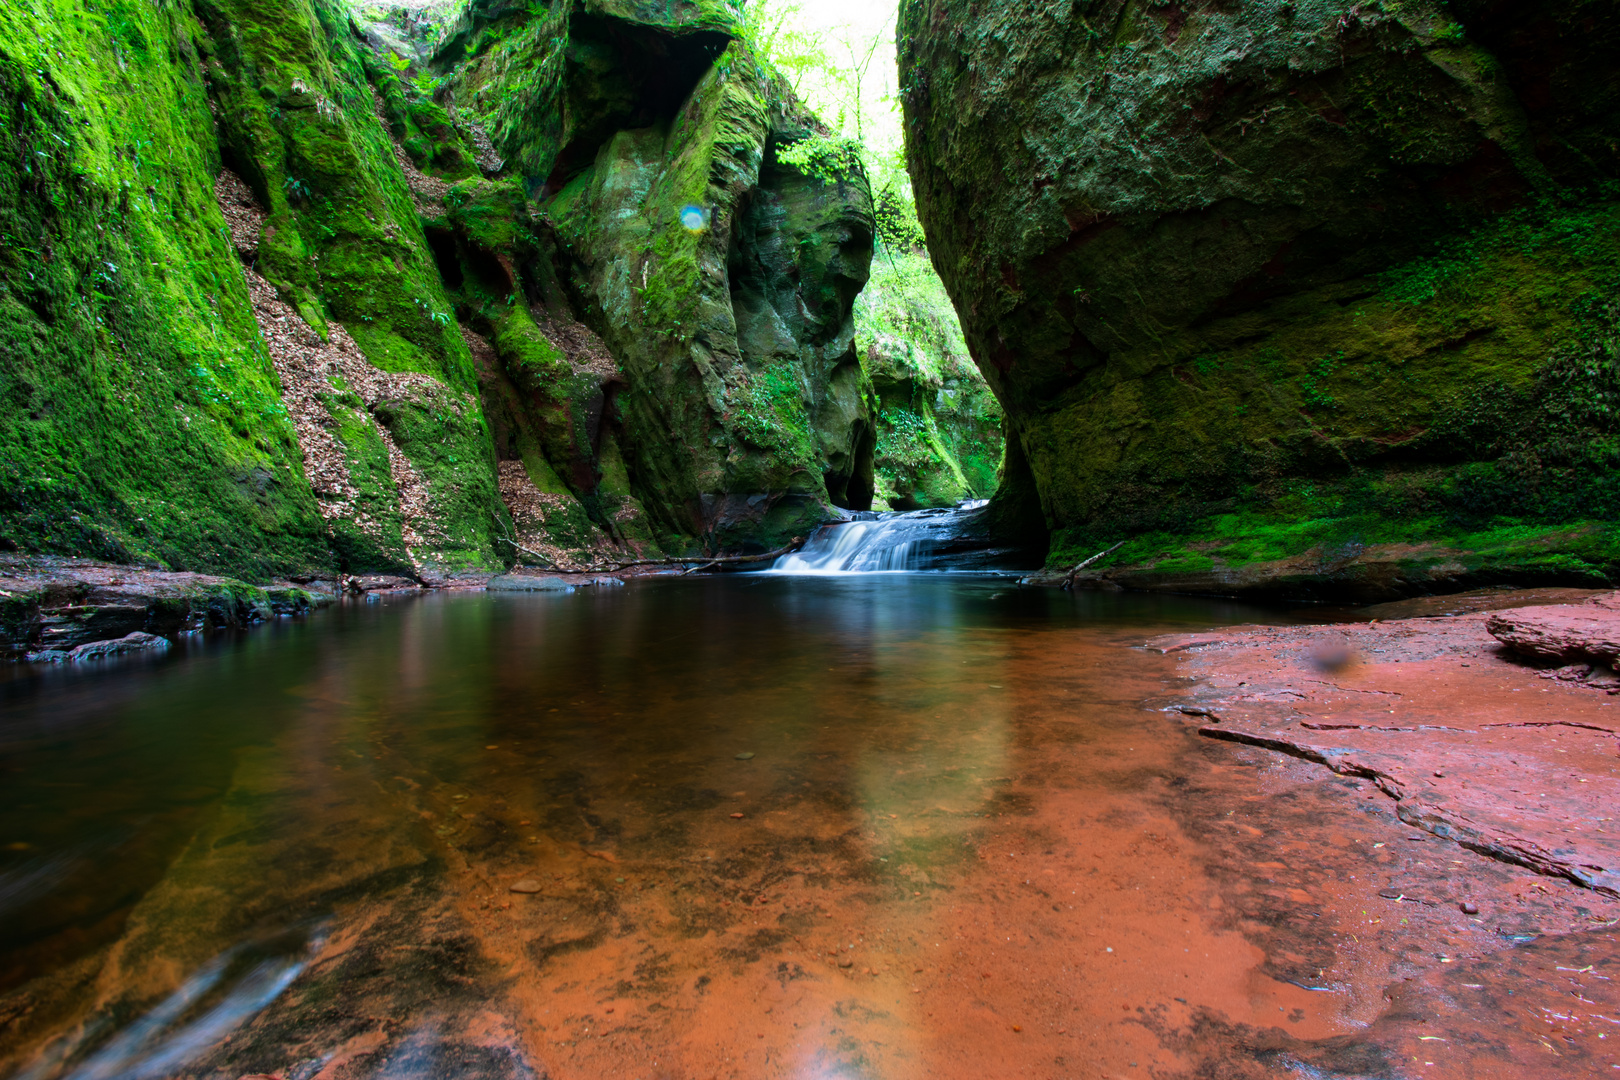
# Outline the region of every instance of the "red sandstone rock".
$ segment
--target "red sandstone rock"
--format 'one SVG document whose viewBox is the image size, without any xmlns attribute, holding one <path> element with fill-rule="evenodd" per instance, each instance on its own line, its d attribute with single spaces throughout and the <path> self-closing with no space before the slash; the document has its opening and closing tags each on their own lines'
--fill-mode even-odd
<svg viewBox="0 0 1620 1080">
<path fill-rule="evenodd" d="M 1500 612 L 1491 616 L 1486 625 L 1489 633 L 1515 652 L 1526 656 L 1573 661 L 1595 659 L 1612 664 L 1620 655 L 1620 602 L 1615 594 L 1608 594 L 1583 604 L 1533 607 Z"/>
</svg>

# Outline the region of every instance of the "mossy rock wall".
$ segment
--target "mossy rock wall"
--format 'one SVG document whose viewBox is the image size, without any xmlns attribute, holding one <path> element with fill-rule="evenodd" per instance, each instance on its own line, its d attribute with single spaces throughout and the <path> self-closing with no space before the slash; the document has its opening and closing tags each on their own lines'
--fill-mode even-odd
<svg viewBox="0 0 1620 1080">
<path fill-rule="evenodd" d="M 25 552 L 72 554 L 245 576 L 407 573 L 429 581 L 504 568 L 531 539 L 552 560 L 589 563 L 605 548 L 649 551 L 767 544 L 871 499 L 871 394 L 852 347 L 850 309 L 871 253 L 871 209 L 853 185 L 825 185 L 773 162 L 772 141 L 803 135 L 814 122 L 733 37 L 736 14 L 728 3 L 604 0 L 351 7 L 342 1 L 114 0 L 94 6 L 5 5 L 0 15 L 0 546 Z M 630 215 L 593 216 L 623 194 L 606 181 L 624 167 L 646 171 Z M 700 228 L 681 219 L 688 203 L 702 209 Z"/>
<path fill-rule="evenodd" d="M 12 4 L 0 5 L 0 544 L 13 550 L 81 554 L 114 561 L 145 561 L 259 577 L 320 570 L 332 564 L 324 523 L 302 470 L 296 438 L 249 304 L 245 283 L 212 190 L 220 159 L 199 26 L 188 3 L 115 0 L 96 9 Z"/>
<path fill-rule="evenodd" d="M 230 572 L 262 579 L 276 574 L 384 570 L 439 575 L 499 568 L 506 560 L 496 548 L 504 517 L 469 353 L 452 318 L 396 150 L 376 113 L 364 59 L 345 6 L 332 0 L 267 5 L 225 0 L 188 5 L 161 1 L 39 11 L 9 5 L 0 15 L 0 93 L 6 120 L 1 178 L 7 272 L 0 284 L 7 389 L 1 409 L 3 537 L 11 547 Z M 294 339 L 359 348 L 348 380 L 333 373 L 321 396 L 338 479 L 313 489 L 275 356 Z M 215 193 L 227 166 L 251 187 L 242 236 L 233 235 Z M 275 295 L 250 296 L 254 274 L 268 280 Z M 332 485 L 346 492 L 339 506 L 322 494 Z"/>
<path fill-rule="evenodd" d="M 1616 535 L 1616 329 L 1620 282 L 1617 36 L 1612 5 L 1581 0 L 1521 4 L 1248 0 L 1220 5 L 1091 0 L 1062 5 L 905 0 L 900 48 L 909 155 L 921 216 L 974 357 L 1005 407 L 1019 450 L 1008 467 L 1028 468 L 1052 541 L 1052 564 L 1067 565 L 1125 539 L 1113 564 L 1131 567 L 1133 585 L 1191 578 L 1263 592 L 1268 575 L 1237 570 L 1286 563 L 1290 594 L 1396 593 L 1484 580 L 1599 580 L 1620 570 Z M 1396 571 L 1360 581 L 1361 552 L 1403 544 Z"/>
<path fill-rule="evenodd" d="M 872 251 L 872 212 L 864 184 L 818 180 L 776 160 L 775 148 L 808 135 L 816 124 L 783 83 L 731 36 L 735 20 L 726 4 L 557 4 L 542 12 L 475 3 L 449 33 L 433 64 L 451 74 L 455 97 L 479 118 L 538 210 L 540 259 L 525 295 L 552 316 L 581 322 L 601 341 L 619 367 L 592 408 L 591 447 L 611 435 L 613 463 L 594 461 L 601 478 L 627 488 L 612 497 L 645 512 L 646 526 L 667 549 L 773 546 L 826 520 L 841 506 L 865 509 L 872 501 L 871 390 L 854 347 L 852 303 L 866 280 Z"/>
<path fill-rule="evenodd" d="M 969 356 L 957 316 L 924 251 L 904 249 L 886 250 L 874 258 L 872 279 L 856 303 L 857 344 L 876 395 L 875 508 L 903 510 L 954 506 L 966 500 L 986 499 L 997 490 L 1003 459 L 1003 419 L 1000 406 Z"/>
</svg>

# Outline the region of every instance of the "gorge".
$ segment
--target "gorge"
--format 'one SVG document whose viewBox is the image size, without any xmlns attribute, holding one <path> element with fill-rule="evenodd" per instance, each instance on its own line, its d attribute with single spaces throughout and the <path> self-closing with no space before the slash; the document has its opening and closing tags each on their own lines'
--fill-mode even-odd
<svg viewBox="0 0 1620 1080">
<path fill-rule="evenodd" d="M 0 1078 L 7 1080 L 1226 1078 L 1607 1077 L 1619 1069 L 1620 785 L 1620 488 L 1620 7 L 1607 0 L 319 0 L 0 0 Z"/>
</svg>

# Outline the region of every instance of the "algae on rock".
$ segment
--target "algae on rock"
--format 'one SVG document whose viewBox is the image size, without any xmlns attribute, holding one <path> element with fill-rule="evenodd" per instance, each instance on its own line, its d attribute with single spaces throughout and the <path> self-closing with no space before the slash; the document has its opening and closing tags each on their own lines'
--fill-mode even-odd
<svg viewBox="0 0 1620 1080">
<path fill-rule="evenodd" d="M 900 47 L 911 173 L 935 261 L 962 316 L 969 347 L 1010 417 L 1009 469 L 1027 464 L 1061 566 L 1128 538 L 1113 562 L 1133 566 L 1133 585 L 1161 580 L 1218 591 L 1256 591 L 1285 576 L 1294 595 L 1386 595 L 1481 580 L 1598 579 L 1620 569 L 1614 393 L 1620 248 L 1616 201 L 1620 20 L 1591 0 L 1544 0 L 1531 4 L 1248 0 L 1215 8 L 1082 0 L 1065 19 L 1037 7 L 955 0 L 905 0 Z"/>
</svg>

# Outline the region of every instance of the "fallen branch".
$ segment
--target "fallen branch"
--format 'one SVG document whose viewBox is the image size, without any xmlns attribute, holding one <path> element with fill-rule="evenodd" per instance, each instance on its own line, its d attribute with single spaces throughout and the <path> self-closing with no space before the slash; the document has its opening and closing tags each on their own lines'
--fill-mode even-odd
<svg viewBox="0 0 1620 1080">
<path fill-rule="evenodd" d="M 562 573 L 572 573 L 577 571 L 565 570 L 550 563 L 546 556 L 525 547 L 509 537 L 502 536 L 496 538 L 509 544 L 519 553 L 541 561 L 537 568 Z"/>
<path fill-rule="evenodd" d="M 806 541 L 801 537 L 795 537 L 789 544 L 775 551 L 758 555 L 721 557 L 705 556 L 630 560 L 602 564 L 582 569 L 570 570 L 552 565 L 543 565 L 538 568 L 560 573 L 612 573 L 635 567 L 654 566 L 687 567 L 685 574 L 708 569 L 721 565 L 737 565 L 772 561 L 802 548 Z M 537 559 L 545 559 L 538 553 L 526 548 L 509 538 L 501 537 L 521 553 Z"/>
<path fill-rule="evenodd" d="M 1487 825 L 1477 825 L 1458 812 L 1407 795 L 1399 778 L 1344 756 L 1347 750 L 1318 747 L 1277 737 L 1204 725 L 1197 733 L 1208 738 L 1264 748 L 1325 766 L 1336 774 L 1370 779 L 1379 789 L 1396 801 L 1396 816 L 1402 822 L 1496 860 L 1524 867 L 1546 876 L 1559 877 L 1611 897 L 1620 896 L 1620 875 L 1591 864 L 1579 864 L 1517 836 L 1492 833 Z"/>
<path fill-rule="evenodd" d="M 1126 541 L 1121 541 L 1112 547 L 1089 558 L 1076 565 L 1065 577 L 1061 588 L 1065 590 L 1072 589 L 1077 574 L 1081 571 L 1122 547 Z"/>
<path fill-rule="evenodd" d="M 1391 775 L 1342 756 L 1348 751 L 1318 747 L 1286 739 L 1219 727 L 1204 726 L 1197 729 L 1200 735 L 1213 739 L 1265 748 L 1325 766 L 1337 774 L 1369 779 L 1386 794 L 1398 801 L 1404 797 L 1401 781 Z"/>
</svg>

